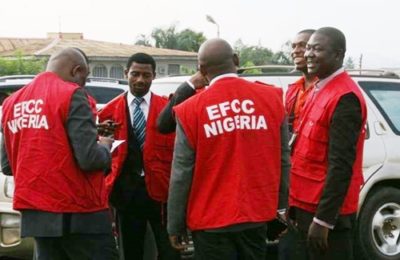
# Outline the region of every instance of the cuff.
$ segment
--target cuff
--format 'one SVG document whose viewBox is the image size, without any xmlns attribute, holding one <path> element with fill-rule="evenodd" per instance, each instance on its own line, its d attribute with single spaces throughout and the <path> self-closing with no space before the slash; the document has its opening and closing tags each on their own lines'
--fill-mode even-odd
<svg viewBox="0 0 400 260">
<path fill-rule="evenodd" d="M 313 218 L 313 222 L 314 222 L 320 225 L 332 230 L 334 229 L 334 225 L 332 225 L 315 217 Z"/>
<path fill-rule="evenodd" d="M 193 89 L 195 89 L 195 87 L 193 83 L 189 80 L 187 80 L 186 83 Z"/>
</svg>

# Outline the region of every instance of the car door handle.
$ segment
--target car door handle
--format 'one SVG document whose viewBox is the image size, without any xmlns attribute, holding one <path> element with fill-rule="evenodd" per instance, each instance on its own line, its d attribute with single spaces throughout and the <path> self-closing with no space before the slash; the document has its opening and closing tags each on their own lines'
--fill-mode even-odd
<svg viewBox="0 0 400 260">
<path fill-rule="evenodd" d="M 383 135 L 387 133 L 386 127 L 384 125 L 381 121 L 375 121 L 374 124 L 375 133 L 378 135 Z"/>
</svg>

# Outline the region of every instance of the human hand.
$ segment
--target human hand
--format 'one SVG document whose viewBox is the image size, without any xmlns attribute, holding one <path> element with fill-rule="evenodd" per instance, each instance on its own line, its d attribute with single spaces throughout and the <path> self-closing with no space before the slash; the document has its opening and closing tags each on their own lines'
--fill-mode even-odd
<svg viewBox="0 0 400 260">
<path fill-rule="evenodd" d="M 117 123 L 112 120 L 106 120 L 98 124 L 97 125 L 98 134 L 101 136 L 107 136 L 109 137 L 114 135 L 115 130 L 119 128 L 121 124 L 122 123 Z"/>
<path fill-rule="evenodd" d="M 199 71 L 192 75 L 191 78 L 188 80 L 194 85 L 195 89 L 199 89 L 203 88 L 207 85 L 209 84 L 208 80 L 202 75 L 200 71 Z"/>
<path fill-rule="evenodd" d="M 328 238 L 329 230 L 328 228 L 318 224 L 314 222 L 312 222 L 309 228 L 308 232 L 308 236 L 307 238 L 308 244 L 313 250 L 317 250 L 321 252 L 325 252 L 328 248 Z"/>
<path fill-rule="evenodd" d="M 106 145 L 110 150 L 112 146 L 112 144 L 114 141 L 114 139 L 110 137 L 103 136 L 99 136 L 99 140 L 98 143 L 104 145 Z"/>
<path fill-rule="evenodd" d="M 182 251 L 188 248 L 189 244 L 189 239 L 186 233 L 182 235 L 170 235 L 169 237 L 170 243 L 173 248 L 177 250 Z"/>
</svg>

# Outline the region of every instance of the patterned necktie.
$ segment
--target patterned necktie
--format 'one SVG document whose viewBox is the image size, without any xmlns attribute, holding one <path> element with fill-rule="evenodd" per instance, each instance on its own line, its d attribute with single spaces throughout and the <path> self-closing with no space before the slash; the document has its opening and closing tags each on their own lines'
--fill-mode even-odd
<svg viewBox="0 0 400 260">
<path fill-rule="evenodd" d="M 136 106 L 133 113 L 133 126 L 138 142 L 139 143 L 142 150 L 143 150 L 144 141 L 145 137 L 145 129 L 146 121 L 145 116 L 141 108 L 140 109 L 140 105 L 144 100 L 144 98 L 139 97 L 141 98 L 135 98 L 133 102 L 137 105 Z"/>
</svg>

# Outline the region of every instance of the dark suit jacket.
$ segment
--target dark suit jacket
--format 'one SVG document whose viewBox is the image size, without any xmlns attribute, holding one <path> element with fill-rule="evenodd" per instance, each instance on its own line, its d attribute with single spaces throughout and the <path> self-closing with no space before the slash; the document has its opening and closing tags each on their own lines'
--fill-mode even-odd
<svg viewBox="0 0 400 260">
<path fill-rule="evenodd" d="M 140 176 L 143 169 L 143 155 L 138 142 L 131 123 L 130 115 L 128 106 L 126 106 L 127 114 L 126 120 L 128 128 L 128 152 L 120 174 L 116 180 L 113 187 L 112 191 L 110 195 L 110 202 L 112 206 L 119 210 L 125 210 L 129 208 L 128 206 L 134 196 L 137 189 L 138 185 L 144 185 L 144 177 Z"/>
<path fill-rule="evenodd" d="M 187 82 L 183 82 L 177 89 L 174 94 L 169 101 L 165 108 L 162 110 L 157 119 L 157 127 L 160 132 L 164 134 L 170 133 L 175 131 L 176 127 L 176 122 L 172 110 L 174 106 L 179 104 L 195 94 L 196 92 Z"/>
<path fill-rule="evenodd" d="M 306 232 L 314 216 L 323 221 L 335 226 L 335 230 L 350 228 L 354 222 L 355 214 L 347 215 L 339 215 L 340 209 L 344 201 L 351 179 L 353 170 L 352 169 L 356 155 L 356 146 L 361 128 L 362 121 L 361 112 L 361 107 L 358 99 L 352 92 L 343 96 L 339 101 L 332 118 L 329 133 L 328 166 L 328 171 L 323 192 L 316 213 L 311 213 L 297 208 L 291 209 L 293 215 L 292 218 L 296 218 L 300 229 Z"/>
</svg>

